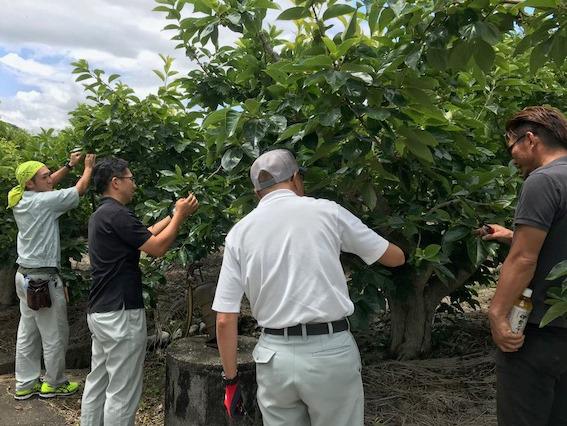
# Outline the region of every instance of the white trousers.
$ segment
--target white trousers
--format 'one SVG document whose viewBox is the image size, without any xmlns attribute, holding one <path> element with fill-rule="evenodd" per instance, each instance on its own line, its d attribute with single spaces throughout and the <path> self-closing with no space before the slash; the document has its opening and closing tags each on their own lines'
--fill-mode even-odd
<svg viewBox="0 0 567 426">
<path fill-rule="evenodd" d="M 67 381 L 65 374 L 65 356 L 68 344 L 69 332 L 67 318 L 67 306 L 64 293 L 63 282 L 57 274 L 33 274 L 32 277 L 36 279 L 50 279 L 49 288 L 52 306 L 35 311 L 30 309 L 27 304 L 27 286 L 24 276 L 18 272 L 15 277 L 16 292 L 20 301 L 20 318 L 17 335 L 15 372 L 16 384 L 16 390 L 31 389 L 40 376 L 42 348 L 45 367 L 45 374 L 44 379 L 50 386 L 58 386 Z"/>
<path fill-rule="evenodd" d="M 146 327 L 146 318 L 144 309 L 133 309 L 110 312 L 87 314 L 87 320 L 92 336 L 92 354 L 91 371 L 86 378 L 81 407 L 81 426 L 127 426 L 134 425 L 135 416 L 142 391 L 143 381 L 143 367 L 146 349 L 147 332 Z"/>
<path fill-rule="evenodd" d="M 291 336 L 287 337 L 262 334 L 253 352 L 255 362 L 258 388 L 257 398 L 265 426 L 362 426 L 364 421 L 364 397 L 361 373 L 361 363 L 358 348 L 350 331 L 344 331 L 330 335 L 304 336 Z"/>
</svg>

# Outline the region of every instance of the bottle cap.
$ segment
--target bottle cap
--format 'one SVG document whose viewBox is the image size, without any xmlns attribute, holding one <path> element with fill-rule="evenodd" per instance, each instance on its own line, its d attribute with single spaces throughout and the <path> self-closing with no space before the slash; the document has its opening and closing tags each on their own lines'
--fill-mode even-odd
<svg viewBox="0 0 567 426">
<path fill-rule="evenodd" d="M 530 298 L 532 294 L 532 289 L 528 288 L 527 288 L 523 291 L 522 295 L 525 297 Z"/>
</svg>

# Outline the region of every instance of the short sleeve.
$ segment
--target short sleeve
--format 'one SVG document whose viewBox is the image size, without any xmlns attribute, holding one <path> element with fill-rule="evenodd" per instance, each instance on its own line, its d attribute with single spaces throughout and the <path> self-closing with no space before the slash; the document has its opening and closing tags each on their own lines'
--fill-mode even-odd
<svg viewBox="0 0 567 426">
<path fill-rule="evenodd" d="M 559 204 L 558 193 L 551 179 L 545 175 L 540 173 L 536 173 L 528 177 L 525 181 L 522 188 L 519 199 L 514 220 L 514 225 L 527 225 L 548 231 L 554 220 Z"/>
<path fill-rule="evenodd" d="M 60 214 L 60 215 L 78 206 L 80 197 L 76 187 L 71 187 L 65 189 L 36 193 L 36 199 L 42 206 L 52 211 Z"/>
<path fill-rule="evenodd" d="M 357 217 L 341 206 L 339 206 L 338 217 L 338 224 L 341 241 L 341 251 L 351 253 L 360 257 L 365 263 L 369 265 L 374 263 L 386 252 L 389 242 L 378 234 L 369 228 Z"/>
<path fill-rule="evenodd" d="M 142 222 L 128 209 L 124 208 L 119 210 L 112 219 L 111 225 L 115 232 L 124 243 L 136 249 L 138 249 L 153 235 Z"/>
<path fill-rule="evenodd" d="M 240 308 L 242 297 L 244 293 L 244 289 L 241 276 L 241 269 L 238 259 L 234 250 L 229 244 L 225 242 L 225 246 L 222 265 L 212 307 L 215 312 L 236 313 L 240 312 Z"/>
</svg>

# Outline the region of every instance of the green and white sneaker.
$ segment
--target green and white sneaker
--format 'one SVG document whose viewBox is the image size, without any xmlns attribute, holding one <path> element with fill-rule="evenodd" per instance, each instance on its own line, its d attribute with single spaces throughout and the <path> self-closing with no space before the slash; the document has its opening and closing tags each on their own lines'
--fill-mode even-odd
<svg viewBox="0 0 567 426">
<path fill-rule="evenodd" d="M 41 381 L 37 381 L 32 388 L 28 389 L 17 390 L 14 396 L 15 400 L 25 400 L 30 398 L 41 393 L 42 384 Z"/>
<path fill-rule="evenodd" d="M 68 381 L 56 387 L 51 386 L 45 382 L 41 385 L 41 390 L 39 394 L 40 398 L 51 398 L 61 396 L 68 396 L 73 394 L 77 392 L 79 388 L 79 383 L 75 382 L 70 382 Z"/>
</svg>

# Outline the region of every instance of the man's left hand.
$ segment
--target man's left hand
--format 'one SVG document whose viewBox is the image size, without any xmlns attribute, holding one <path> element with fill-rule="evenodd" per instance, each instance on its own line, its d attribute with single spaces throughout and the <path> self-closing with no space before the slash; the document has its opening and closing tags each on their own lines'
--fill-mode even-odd
<svg viewBox="0 0 567 426">
<path fill-rule="evenodd" d="M 500 350 L 504 352 L 516 352 L 521 348 L 524 342 L 524 335 L 512 332 L 508 319 L 504 317 L 505 318 L 490 318 L 490 323 L 493 340 Z"/>
</svg>

